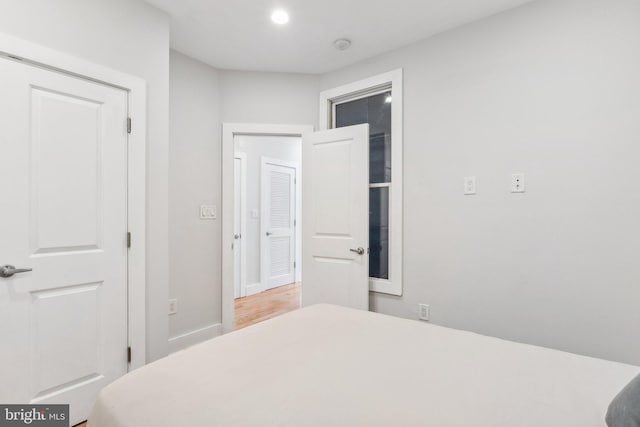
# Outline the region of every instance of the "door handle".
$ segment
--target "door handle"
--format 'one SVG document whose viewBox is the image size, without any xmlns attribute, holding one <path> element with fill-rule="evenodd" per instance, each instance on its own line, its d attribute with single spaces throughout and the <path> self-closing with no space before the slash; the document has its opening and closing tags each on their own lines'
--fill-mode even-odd
<svg viewBox="0 0 640 427">
<path fill-rule="evenodd" d="M 9 278 L 16 274 L 28 272 L 30 272 L 33 270 L 31 268 L 27 268 L 19 269 L 16 268 L 12 265 L 2 265 L 4 266 L 0 266 L 0 277 L 3 278 Z"/>
<path fill-rule="evenodd" d="M 274 233 L 269 232 L 266 232 L 266 236 L 270 236 Z"/>
<path fill-rule="evenodd" d="M 350 249 L 350 251 L 358 254 L 359 255 L 364 255 L 365 253 L 365 249 L 361 247 L 356 248 L 358 249 Z"/>
</svg>

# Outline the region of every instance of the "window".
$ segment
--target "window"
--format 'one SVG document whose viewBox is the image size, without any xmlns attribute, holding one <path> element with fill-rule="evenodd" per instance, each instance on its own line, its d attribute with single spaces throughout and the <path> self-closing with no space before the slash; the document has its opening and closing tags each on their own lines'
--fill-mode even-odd
<svg viewBox="0 0 640 427">
<path fill-rule="evenodd" d="M 369 239 L 370 253 L 370 291 L 398 295 L 402 293 L 402 69 L 327 91 L 321 93 L 321 126 L 325 129 L 369 123 L 370 155 L 369 159 L 370 169 L 369 187 L 370 197 Z"/>
</svg>

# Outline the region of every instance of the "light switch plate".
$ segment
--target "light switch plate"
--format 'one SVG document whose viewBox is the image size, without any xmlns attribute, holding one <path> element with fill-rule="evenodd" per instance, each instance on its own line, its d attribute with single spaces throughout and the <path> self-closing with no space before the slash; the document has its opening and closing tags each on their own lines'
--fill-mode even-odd
<svg viewBox="0 0 640 427">
<path fill-rule="evenodd" d="M 200 208 L 200 219 L 203 220 L 213 220 L 217 219 L 217 210 L 215 205 L 201 205 Z"/>
<path fill-rule="evenodd" d="M 259 210 L 257 209 L 252 209 L 251 212 L 251 218 L 254 219 L 258 219 L 259 217 Z"/>
<path fill-rule="evenodd" d="M 475 195 L 476 193 L 476 177 L 474 176 L 469 176 L 464 178 L 464 194 L 467 195 Z"/>
</svg>

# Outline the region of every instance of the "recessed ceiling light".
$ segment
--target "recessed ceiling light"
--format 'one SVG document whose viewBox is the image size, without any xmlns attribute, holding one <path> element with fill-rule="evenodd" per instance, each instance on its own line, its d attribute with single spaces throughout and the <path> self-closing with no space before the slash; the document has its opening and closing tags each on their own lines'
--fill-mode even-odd
<svg viewBox="0 0 640 427">
<path fill-rule="evenodd" d="M 279 25 L 283 25 L 289 22 L 289 15 L 285 10 L 279 9 L 274 11 L 271 15 L 271 20 L 275 23 Z"/>
</svg>

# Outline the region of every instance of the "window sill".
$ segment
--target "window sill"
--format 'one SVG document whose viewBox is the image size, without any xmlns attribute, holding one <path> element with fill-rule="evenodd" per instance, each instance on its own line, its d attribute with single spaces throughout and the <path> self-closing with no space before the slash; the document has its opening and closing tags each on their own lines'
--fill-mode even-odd
<svg viewBox="0 0 640 427">
<path fill-rule="evenodd" d="M 397 296 L 402 296 L 402 287 L 401 283 L 397 282 L 394 283 L 390 281 L 381 279 L 369 279 L 369 291 L 379 293 L 392 295 Z"/>
</svg>

